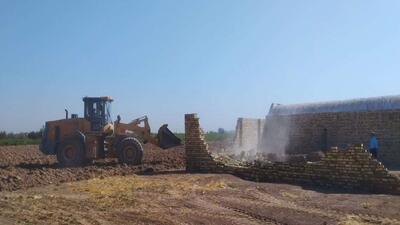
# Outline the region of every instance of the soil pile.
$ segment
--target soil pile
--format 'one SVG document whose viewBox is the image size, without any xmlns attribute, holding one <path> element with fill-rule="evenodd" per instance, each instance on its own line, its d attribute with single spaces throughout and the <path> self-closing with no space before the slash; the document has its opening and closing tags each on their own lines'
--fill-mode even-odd
<svg viewBox="0 0 400 225">
<path fill-rule="evenodd" d="M 137 173 L 144 173 L 164 171 L 185 170 L 185 162 L 184 147 L 180 146 L 165 150 L 159 148 L 147 143 L 144 147 L 144 156 L 142 165 L 136 166 L 122 164 L 118 164 L 115 159 L 110 159 L 100 160 L 82 167 L 64 168 L 60 167 L 57 162 L 55 156 L 47 156 L 41 153 L 36 145 L 18 146 L 0 146 L 0 191 L 9 190 L 14 190 L 31 187 L 50 184 L 56 184 L 99 177 L 105 177 L 119 175 L 129 175 Z"/>
</svg>

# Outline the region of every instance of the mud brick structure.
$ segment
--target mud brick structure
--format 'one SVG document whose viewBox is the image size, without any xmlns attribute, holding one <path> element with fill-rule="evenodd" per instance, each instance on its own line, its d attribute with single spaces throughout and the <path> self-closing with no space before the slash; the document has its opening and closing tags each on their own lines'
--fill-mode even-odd
<svg viewBox="0 0 400 225">
<path fill-rule="evenodd" d="M 207 172 L 212 169 L 216 168 L 216 162 L 212 158 L 210 153 L 208 150 L 208 145 L 205 141 L 204 134 L 200 127 L 199 120 L 197 114 L 185 114 L 185 142 L 186 164 L 186 170 L 189 172 Z"/>
<path fill-rule="evenodd" d="M 263 133 L 264 129 L 265 119 L 240 118 L 238 118 L 236 126 L 236 129 L 234 141 L 234 149 L 239 150 L 237 151 L 245 150 L 243 151 L 253 150 L 257 150 L 258 146 L 260 143 Z"/>
<path fill-rule="evenodd" d="M 353 146 L 346 150 L 341 150 L 335 147 L 328 151 L 320 162 L 290 163 L 280 162 L 255 165 L 248 167 L 237 168 L 231 167 L 225 167 L 224 170 L 229 173 L 236 175 L 245 179 L 263 182 L 279 182 L 304 185 L 309 186 L 316 186 L 331 189 L 338 189 L 367 192 L 380 193 L 400 194 L 400 179 L 391 173 L 378 161 L 372 158 L 371 154 L 366 151 L 361 144 L 357 146 Z"/>
<path fill-rule="evenodd" d="M 261 182 L 275 182 L 295 184 L 310 186 L 316 186 L 331 189 L 336 189 L 367 192 L 393 194 L 400 194 L 400 179 L 388 171 L 382 163 L 372 157 L 370 153 L 364 149 L 363 144 L 354 145 L 350 146 L 345 150 L 334 147 L 327 151 L 324 157 L 318 162 L 289 163 L 285 162 L 259 162 L 245 166 L 232 166 L 216 161 L 212 156 L 208 150 L 200 129 L 199 120 L 196 114 L 187 114 L 185 117 L 186 135 L 186 143 L 187 171 L 192 172 L 227 173 L 246 179 Z"/>
<path fill-rule="evenodd" d="M 342 148 L 346 148 L 348 144 L 355 143 L 363 143 L 365 147 L 369 145 L 370 133 L 373 130 L 376 134 L 380 145 L 379 158 L 386 166 L 393 167 L 400 167 L 400 111 L 383 111 L 381 112 L 353 112 L 331 113 L 306 114 L 298 115 L 267 116 L 267 120 L 265 128 L 263 141 L 268 142 L 268 136 L 270 132 L 274 135 L 278 132 L 276 129 L 269 129 L 269 124 L 274 123 L 283 123 L 290 126 L 287 136 L 287 143 L 285 151 L 290 154 L 305 153 L 309 153 L 314 151 L 323 150 L 332 146 L 339 146 Z M 326 144 L 324 144 L 324 134 L 326 137 Z"/>
<path fill-rule="evenodd" d="M 400 167 L 400 96 L 389 96 L 385 97 L 381 97 L 351 100 L 334 102 L 299 104 L 293 105 L 279 105 L 273 104 L 270 109 L 269 113 L 266 117 L 266 123 L 263 134 L 261 150 L 272 143 L 274 144 L 273 140 L 281 139 L 283 144 L 284 151 L 289 154 L 302 154 L 322 150 L 326 150 L 333 146 L 338 146 L 342 148 L 346 148 L 348 144 L 357 143 L 362 143 L 368 148 L 371 130 L 375 132 L 380 146 L 379 153 L 379 160 L 389 168 Z"/>
</svg>

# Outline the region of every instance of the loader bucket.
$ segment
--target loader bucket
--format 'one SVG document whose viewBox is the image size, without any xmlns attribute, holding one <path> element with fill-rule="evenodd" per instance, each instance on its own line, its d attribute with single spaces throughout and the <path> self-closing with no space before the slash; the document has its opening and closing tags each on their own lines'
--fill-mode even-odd
<svg viewBox="0 0 400 225">
<path fill-rule="evenodd" d="M 177 137 L 168 129 L 167 124 L 165 124 L 159 128 L 157 136 L 158 142 L 160 147 L 164 149 L 165 149 L 181 145 L 181 140 Z"/>
</svg>

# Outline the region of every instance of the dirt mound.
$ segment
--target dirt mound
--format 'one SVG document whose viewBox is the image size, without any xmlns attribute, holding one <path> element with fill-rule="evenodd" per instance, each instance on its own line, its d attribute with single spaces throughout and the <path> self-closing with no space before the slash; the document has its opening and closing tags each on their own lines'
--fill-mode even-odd
<svg viewBox="0 0 400 225">
<path fill-rule="evenodd" d="M 26 145 L 24 146 L 0 146 L 0 167 L 4 167 L 21 164 L 21 163 L 42 164 L 52 164 L 57 162 L 54 156 L 47 156 L 41 153 L 38 149 L 38 145 Z"/>
<path fill-rule="evenodd" d="M 0 191 L 9 190 L 14 190 L 42 185 L 53 184 L 88 179 L 96 177 L 103 177 L 119 175 L 126 175 L 143 172 L 152 172 L 178 170 L 183 170 L 185 166 L 184 146 L 180 146 L 166 150 L 163 150 L 151 144 L 146 144 L 144 153 L 143 164 L 138 166 L 124 165 L 119 164 L 113 159 L 101 160 L 83 167 L 69 168 L 60 168 L 54 156 L 46 156 L 39 151 L 38 146 L 33 145 L 25 146 L 0 146 Z"/>
</svg>

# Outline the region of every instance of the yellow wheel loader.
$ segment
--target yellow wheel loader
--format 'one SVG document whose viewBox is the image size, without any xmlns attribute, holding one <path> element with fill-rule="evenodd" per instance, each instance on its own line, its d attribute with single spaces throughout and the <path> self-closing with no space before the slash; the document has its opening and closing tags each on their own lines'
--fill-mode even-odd
<svg viewBox="0 0 400 225">
<path fill-rule="evenodd" d="M 84 97 L 84 118 L 79 118 L 77 114 L 72 114 L 69 119 L 67 110 L 65 110 L 67 118 L 59 120 L 46 122 L 41 141 L 40 149 L 44 154 L 51 155 L 56 155 L 60 164 L 64 166 L 78 166 L 92 160 L 109 157 L 118 159 L 120 163 L 135 164 L 133 165 L 141 164 L 143 153 L 143 144 L 147 143 L 151 143 L 165 149 L 180 145 L 181 141 L 168 129 L 166 124 L 160 127 L 157 135 L 152 136 L 147 116 L 142 117 L 134 120 L 129 123 L 122 123 L 119 115 L 114 123 L 111 118 L 111 102 L 114 100 L 110 97 Z"/>
</svg>

